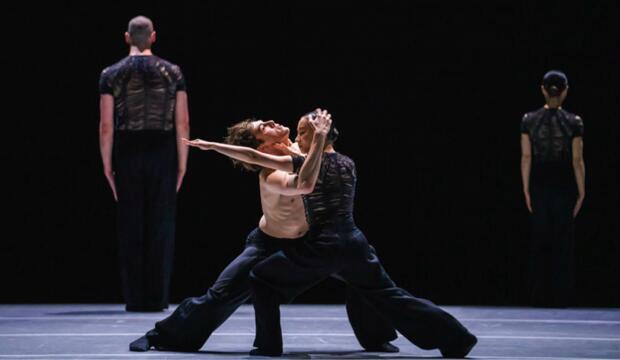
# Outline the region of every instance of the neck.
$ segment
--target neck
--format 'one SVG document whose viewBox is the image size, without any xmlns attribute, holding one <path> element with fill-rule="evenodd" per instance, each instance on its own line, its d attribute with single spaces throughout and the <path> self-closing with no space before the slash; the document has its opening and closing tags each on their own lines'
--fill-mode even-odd
<svg viewBox="0 0 620 360">
<path fill-rule="evenodd" d="M 556 109 L 561 108 L 561 104 L 562 104 L 561 100 L 558 98 L 549 98 L 546 103 L 545 108 L 550 109 Z"/>
<path fill-rule="evenodd" d="M 333 146 L 333 144 L 331 144 L 327 145 L 324 149 L 324 152 L 332 153 L 336 151 L 335 150 Z"/>
<path fill-rule="evenodd" d="M 131 46 L 130 49 L 129 55 L 132 56 L 136 56 L 140 55 L 145 56 L 149 56 L 153 55 L 151 49 L 149 48 L 147 48 L 141 51 L 138 47 L 134 46 Z"/>
</svg>

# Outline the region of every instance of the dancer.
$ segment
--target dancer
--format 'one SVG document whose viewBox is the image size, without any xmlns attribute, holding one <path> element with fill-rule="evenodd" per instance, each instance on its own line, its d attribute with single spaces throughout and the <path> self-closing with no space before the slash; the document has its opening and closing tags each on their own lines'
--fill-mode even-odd
<svg viewBox="0 0 620 360">
<path fill-rule="evenodd" d="M 568 80 L 564 73 L 557 71 L 549 71 L 544 75 L 541 87 L 546 103 L 542 108 L 524 115 L 521 124 L 521 167 L 524 197 L 527 208 L 531 215 L 531 254 L 530 259 L 531 301 L 534 306 L 564 307 L 574 303 L 574 219 L 581 209 L 585 196 L 585 165 L 583 157 L 583 122 L 580 117 L 565 110 L 561 106 L 566 97 L 568 89 Z"/>
<path fill-rule="evenodd" d="M 310 225 L 309 237 L 298 242 L 292 247 L 275 253 L 254 267 L 251 273 L 252 297 L 255 310 L 256 324 L 255 348 L 250 355 L 280 356 L 282 352 L 282 335 L 280 325 L 279 304 L 289 302 L 305 290 L 328 276 L 336 274 L 343 279 L 406 338 L 423 349 L 439 349 L 444 357 L 464 357 L 478 340 L 452 316 L 427 300 L 415 298 L 406 291 L 396 286 L 382 267 L 376 254 L 354 222 L 353 212 L 356 178 L 355 164 L 351 159 L 335 151 L 332 142 L 325 147 L 319 175 L 313 192 L 304 196 L 307 217 Z M 298 142 L 301 152 L 307 152 L 314 132 L 305 117 L 298 125 Z M 266 166 L 270 160 L 266 158 L 254 161 Z"/>
<path fill-rule="evenodd" d="M 277 156 L 265 155 L 269 165 L 281 170 L 261 169 L 253 160 L 259 152 L 251 148 L 194 140 L 185 143 L 206 150 L 214 150 L 229 156 L 238 164 L 249 170 L 259 171 L 259 182 L 262 206 L 264 213 L 257 228 L 248 235 L 244 251 L 225 269 L 204 296 L 185 299 L 169 317 L 157 323 L 154 329 L 130 344 L 131 351 L 145 351 L 153 347 L 185 351 L 198 351 L 212 332 L 224 322 L 234 311 L 250 297 L 249 282 L 249 272 L 254 265 L 276 251 L 287 248 L 304 239 L 308 228 L 304 213 L 304 207 L 300 194 L 311 192 L 317 177 L 326 130 L 331 120 L 328 114 L 317 109 L 317 119 L 309 122 L 310 126 L 317 127 L 306 161 L 297 156 Z M 353 329 L 361 345 L 368 351 L 395 352 L 399 349 L 388 342 L 397 337 L 393 328 L 355 294 L 348 292 L 347 309 Z M 247 120 L 230 127 L 227 141 L 254 146 L 269 154 L 281 154 L 282 149 L 291 145 L 288 129 L 272 121 Z"/>
<path fill-rule="evenodd" d="M 103 70 L 100 79 L 100 150 L 105 175 L 117 205 L 117 227 L 122 284 L 127 311 L 160 311 L 168 307 L 174 245 L 176 206 L 176 197 L 185 176 L 188 150 L 180 138 L 189 136 L 189 120 L 185 79 L 179 67 L 152 54 L 151 47 L 156 38 L 152 20 L 139 15 L 130 21 L 124 38 L 130 47 L 129 56 Z"/>
</svg>

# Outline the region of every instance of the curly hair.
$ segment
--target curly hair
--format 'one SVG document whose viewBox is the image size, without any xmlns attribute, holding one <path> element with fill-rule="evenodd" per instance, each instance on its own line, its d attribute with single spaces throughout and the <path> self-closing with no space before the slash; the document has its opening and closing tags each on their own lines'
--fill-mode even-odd
<svg viewBox="0 0 620 360">
<path fill-rule="evenodd" d="M 250 118 L 239 122 L 227 128 L 227 135 L 224 139 L 225 143 L 233 145 L 251 147 L 249 148 L 257 149 L 263 142 L 257 139 L 252 129 L 252 123 L 258 120 L 254 118 Z M 235 159 L 231 159 L 235 167 L 240 167 L 245 170 L 255 172 L 260 170 L 261 166 L 246 163 Z"/>
</svg>

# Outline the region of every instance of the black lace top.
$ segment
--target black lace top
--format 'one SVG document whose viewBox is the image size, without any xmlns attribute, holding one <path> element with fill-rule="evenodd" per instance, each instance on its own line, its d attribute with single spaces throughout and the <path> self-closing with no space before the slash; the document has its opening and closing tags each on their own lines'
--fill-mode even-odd
<svg viewBox="0 0 620 360">
<path fill-rule="evenodd" d="M 100 78 L 99 86 L 101 94 L 109 94 L 114 96 L 114 121 L 116 130 L 140 131 L 145 130 L 158 130 L 169 131 L 174 130 L 174 117 L 176 98 L 176 92 L 186 90 L 186 84 L 180 68 L 173 64 L 156 56 L 129 56 L 102 71 Z"/>
<path fill-rule="evenodd" d="M 318 178 L 313 193 L 303 196 L 306 212 L 307 220 L 312 228 L 343 224 L 353 224 L 353 211 L 356 181 L 356 174 L 355 163 L 348 157 L 339 153 L 336 152 L 332 153 L 324 153 Z"/>
<path fill-rule="evenodd" d="M 525 114 L 521 122 L 521 133 L 528 134 L 532 145 L 532 157 L 534 163 L 563 163 L 572 160 L 572 138 L 583 136 L 583 120 L 578 116 L 562 109 L 546 109 L 544 107 L 536 111 Z"/>
<path fill-rule="evenodd" d="M 293 173 L 299 173 L 300 170 L 305 160 L 305 158 L 304 156 L 292 155 L 293 171 Z"/>
</svg>

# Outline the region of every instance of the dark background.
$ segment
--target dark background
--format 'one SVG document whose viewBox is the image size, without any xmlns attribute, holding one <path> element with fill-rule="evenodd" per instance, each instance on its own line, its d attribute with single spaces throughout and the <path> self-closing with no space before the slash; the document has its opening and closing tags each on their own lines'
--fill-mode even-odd
<svg viewBox="0 0 620 360">
<path fill-rule="evenodd" d="M 616 1 L 443 2 L 431 1 L 384 1 L 365 5 L 352 1 L 321 3 L 306 1 L 238 2 L 144 3 L 140 6 L 100 3 L 10 6 L 4 9 L 2 65 L 4 141 L 4 210 L 0 260 L 3 277 L 0 302 L 122 302 L 116 254 L 114 203 L 103 175 L 98 146 L 98 78 L 101 70 L 128 54 L 122 37 L 130 18 L 141 13 L 152 18 L 159 36 L 153 52 L 181 66 L 188 82 L 192 136 L 220 141 L 227 125 L 251 115 L 282 122 L 294 129 L 300 114 L 319 106 L 329 109 L 342 134 L 336 148 L 356 160 L 359 175 L 356 220 L 376 249 L 393 280 L 414 294 L 442 304 L 526 305 L 528 216 L 521 196 L 519 130 L 520 116 L 543 105 L 539 84 L 546 69 L 565 70 L 571 84 L 565 108 L 584 117 L 587 197 L 577 223 L 577 306 L 620 306 L 618 263 L 620 232 L 618 78 L 618 6 Z M 171 301 L 203 293 L 228 262 L 241 251 L 246 234 L 258 223 L 260 208 L 256 175 L 239 172 L 221 155 L 191 150 L 186 180 L 179 196 L 175 263 Z M 297 300 L 301 302 L 342 302 L 342 285 L 329 280 Z"/>
</svg>

